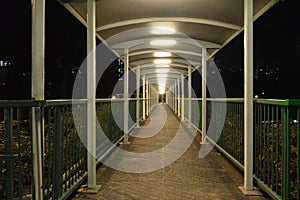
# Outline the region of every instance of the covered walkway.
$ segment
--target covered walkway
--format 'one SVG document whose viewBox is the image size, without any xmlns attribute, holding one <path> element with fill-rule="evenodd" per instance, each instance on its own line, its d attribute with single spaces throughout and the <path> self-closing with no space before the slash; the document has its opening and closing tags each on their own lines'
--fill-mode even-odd
<svg viewBox="0 0 300 200">
<path fill-rule="evenodd" d="M 0 199 L 68 199 L 86 180 L 86 192 L 96 191 L 101 184 L 98 194 L 80 194 L 78 198 L 85 199 L 247 199 L 249 194 L 256 194 L 254 183 L 274 199 L 300 199 L 300 127 L 300 100 L 282 100 L 254 99 L 253 90 L 254 61 L 253 44 L 253 23 L 273 6 L 279 0 L 216 0 L 212 1 L 178 0 L 141 1 L 123 0 L 58 0 L 73 16 L 87 28 L 87 56 L 80 67 L 73 85 L 72 99 L 62 100 L 45 100 L 45 0 L 34 0 L 32 7 L 32 101 L 6 101 L 0 102 L 0 181 Z M 224 84 L 218 69 L 214 62 L 214 55 L 243 31 L 244 37 L 244 98 L 240 99 L 227 98 Z M 122 84 L 116 84 L 122 92 L 121 98 L 96 99 L 97 85 L 103 74 L 113 61 L 118 61 L 123 65 Z M 241 174 L 214 149 L 204 158 L 199 159 L 199 148 L 210 147 L 211 143 L 245 174 Z M 130 156 L 119 156 L 116 160 L 115 147 L 120 141 L 124 142 L 119 146 L 130 152 Z M 108 167 L 107 163 L 97 170 L 97 166 L 109 160 L 121 168 L 115 171 Z M 149 157 L 144 160 L 137 156 L 143 153 L 150 154 L 155 150 L 157 158 Z M 196 82 L 192 75 L 201 75 L 201 82 Z M 194 85 L 201 86 L 201 93 L 193 90 Z M 146 174 L 138 167 L 146 169 L 151 167 L 159 170 L 148 170 Z M 180 146 L 178 141 L 190 142 L 188 146 Z M 179 155 L 171 162 L 174 154 L 180 152 L 185 154 Z M 122 167 L 130 170 L 136 173 L 125 173 Z M 165 100 L 166 104 L 158 104 L 160 99 Z M 96 46 L 96 37 L 100 40 L 100 44 Z M 163 124 L 161 130 L 155 123 Z M 113 90 L 112 95 L 120 93 Z M 199 140 L 205 145 L 200 147 Z M 176 142 L 169 142 L 177 137 Z M 146 124 L 139 128 L 141 122 Z M 149 119 L 150 113 L 155 116 Z M 255 199 L 263 197 L 251 196 Z M 191 134 L 192 126 L 195 133 Z M 195 140 L 193 136 L 200 137 Z"/>
<path fill-rule="evenodd" d="M 241 173 L 233 167 L 231 163 L 221 155 L 218 151 L 214 149 L 204 158 L 200 159 L 198 156 L 201 145 L 198 133 L 191 145 L 180 158 L 170 165 L 153 172 L 137 174 L 135 173 L 127 173 L 116 170 L 106 166 L 101 166 L 97 171 L 97 184 L 101 185 L 100 191 L 96 194 L 85 194 L 83 186 L 72 199 L 105 199 L 109 200 L 120 199 L 128 199 L 132 200 L 141 199 L 159 199 L 163 200 L 168 199 L 236 199 L 268 199 L 267 197 L 261 196 L 244 196 L 239 188 L 243 183 L 243 177 Z M 164 147 L 174 138 L 180 125 L 186 123 L 179 121 L 168 106 L 164 104 L 158 104 L 152 112 L 143 127 L 133 129 L 132 134 L 146 136 L 145 133 L 150 135 L 148 127 L 157 127 L 164 118 L 164 109 L 167 116 L 164 126 L 158 133 L 151 137 L 145 138 L 130 137 L 129 140 L 132 144 L 128 145 L 121 144 L 120 147 L 131 152 L 151 152 Z M 193 130 L 184 126 L 183 130 L 186 135 L 190 137 L 194 137 Z M 179 145 L 174 145 L 172 148 L 178 149 L 183 148 Z M 114 153 L 110 156 L 114 158 Z M 123 161 L 118 162 L 122 165 Z"/>
</svg>

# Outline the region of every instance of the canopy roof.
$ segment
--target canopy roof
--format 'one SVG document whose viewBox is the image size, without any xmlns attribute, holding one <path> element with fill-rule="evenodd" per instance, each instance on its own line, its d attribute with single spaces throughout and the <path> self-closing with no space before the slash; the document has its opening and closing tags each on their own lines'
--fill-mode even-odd
<svg viewBox="0 0 300 200">
<path fill-rule="evenodd" d="M 162 58 L 167 58 L 171 60 L 169 67 L 174 76 L 187 73 L 187 66 L 191 65 L 194 69 L 201 66 L 202 49 L 206 49 L 210 57 L 214 55 L 223 47 L 239 34 L 243 31 L 244 15 L 244 0 L 140 0 L 98 0 L 96 3 L 96 26 L 97 36 L 100 40 L 105 42 L 110 49 L 120 56 L 124 55 L 124 49 L 129 49 L 129 64 L 132 69 L 140 65 L 142 74 L 146 74 L 150 77 L 154 74 L 157 67 L 152 61 L 157 58 L 153 52 L 170 52 L 172 55 L 162 55 Z M 87 24 L 87 4 L 85 0 L 60 0 L 64 7 L 68 10 L 79 20 L 85 25 Z M 277 0 L 254 0 L 253 11 L 255 21 L 258 18 L 277 2 Z M 163 42 L 176 42 L 175 45 L 156 46 L 152 44 L 153 40 L 159 40 L 158 43 L 162 40 L 169 40 Z"/>
</svg>

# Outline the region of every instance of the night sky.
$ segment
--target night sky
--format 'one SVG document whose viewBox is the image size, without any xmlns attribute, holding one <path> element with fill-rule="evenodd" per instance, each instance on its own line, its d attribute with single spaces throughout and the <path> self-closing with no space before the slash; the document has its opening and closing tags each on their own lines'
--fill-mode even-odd
<svg viewBox="0 0 300 200">
<path fill-rule="evenodd" d="M 298 10 L 299 6 L 297 0 L 287 0 L 278 3 L 254 23 L 254 40 L 255 93 L 264 98 L 300 98 L 299 83 L 300 70 L 299 61 L 299 49 L 300 34 L 296 30 L 297 22 L 300 18 Z M 64 8 L 55 0 L 46 0 L 46 55 L 45 66 L 46 74 L 45 91 L 46 99 L 52 99 L 71 98 L 72 87 L 75 76 L 74 69 L 78 68 L 85 57 L 86 51 L 86 28 L 79 22 Z M 17 1 L 1 1 L 0 6 L 1 10 L 0 15 L 0 99 L 30 99 L 31 69 L 31 0 L 19 0 Z M 228 97 L 243 97 L 243 35 L 241 34 L 217 54 L 214 58 L 223 78 L 225 85 Z M 111 76 L 107 76 L 111 81 L 111 85 L 107 84 L 108 80 L 102 80 L 101 84 L 106 83 L 105 90 L 100 91 L 97 95 L 99 97 L 109 97 L 112 86 L 118 81 L 117 70 L 119 66 L 117 62 L 114 62 L 107 72 Z M 194 75 L 194 85 L 199 85 L 201 79 L 196 75 Z M 1 66 L 1 61 L 7 61 L 6 66 Z"/>
</svg>

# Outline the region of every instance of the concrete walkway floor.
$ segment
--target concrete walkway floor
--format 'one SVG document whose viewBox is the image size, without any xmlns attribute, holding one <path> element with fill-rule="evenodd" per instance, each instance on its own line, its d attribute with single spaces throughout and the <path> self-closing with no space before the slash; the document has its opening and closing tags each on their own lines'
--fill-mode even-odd
<svg viewBox="0 0 300 200">
<path fill-rule="evenodd" d="M 243 185 L 243 174 L 236 169 L 221 153 L 214 149 L 206 156 L 202 160 L 198 157 L 200 146 L 198 133 L 181 157 L 171 164 L 155 171 L 144 173 L 128 173 L 113 169 L 104 165 L 99 168 L 97 172 L 97 184 L 101 185 L 100 191 L 96 194 L 88 194 L 80 192 L 84 189 L 79 189 L 72 199 L 89 200 L 93 199 L 104 200 L 166 200 L 219 199 L 225 200 L 230 199 L 235 200 L 239 199 L 252 200 L 270 199 L 264 194 L 261 196 L 244 196 L 238 187 Z M 132 135 L 139 135 L 144 138 L 137 138 L 130 136 L 130 145 L 121 144 L 119 147 L 125 150 L 138 153 L 149 152 L 153 152 L 159 150 L 170 142 L 175 136 L 179 129 L 180 122 L 167 105 L 161 104 L 155 107 L 155 108 L 143 127 L 134 129 Z M 148 130 L 155 129 L 160 126 L 162 122 L 164 126 L 158 133 L 154 135 Z M 182 148 L 179 144 L 171 146 L 174 150 Z M 188 129 L 184 127 L 185 135 L 192 135 Z M 118 162 L 122 165 L 122 159 Z M 114 157 L 114 151 L 111 156 Z M 152 135 L 153 137 L 145 138 Z"/>
</svg>

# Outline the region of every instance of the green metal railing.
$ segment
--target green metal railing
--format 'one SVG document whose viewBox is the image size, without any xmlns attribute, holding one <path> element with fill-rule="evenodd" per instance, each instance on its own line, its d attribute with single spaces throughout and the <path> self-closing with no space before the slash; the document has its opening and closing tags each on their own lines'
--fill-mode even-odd
<svg viewBox="0 0 300 200">
<path fill-rule="evenodd" d="M 300 199 L 300 139 L 299 127 L 300 115 L 300 100 L 266 100 L 260 99 L 254 101 L 254 179 L 259 186 L 263 189 L 274 199 Z M 210 111 L 212 102 L 219 104 L 226 103 L 227 105 L 226 118 L 222 132 L 215 146 L 222 152 L 235 164 L 243 171 L 244 157 L 244 102 L 240 99 L 226 99 L 222 100 L 216 99 L 208 99 L 207 106 L 207 127 L 211 119 Z M 201 133 L 201 124 L 195 124 L 192 117 L 192 123 Z M 201 105 L 201 99 L 198 99 L 200 107 Z"/>
<path fill-rule="evenodd" d="M 33 178 L 35 174 L 33 170 L 32 126 L 32 107 L 40 108 L 42 114 L 41 115 L 43 139 L 42 150 L 43 154 L 42 163 L 42 176 L 43 182 L 42 188 L 44 199 L 67 199 L 80 185 L 87 178 L 86 151 L 85 145 L 86 135 L 84 132 L 86 124 L 86 108 L 87 100 L 77 100 L 72 102 L 71 100 L 53 100 L 51 101 L 0 101 L 0 199 L 26 199 L 35 197 Z M 113 117 L 111 109 L 113 104 L 119 114 L 123 113 L 123 100 L 102 99 L 96 101 L 96 113 L 98 121 L 97 132 L 100 125 L 107 138 L 116 145 L 123 138 L 123 133 L 119 127 L 124 124 L 117 124 Z M 104 142 L 103 138 L 97 134 L 97 156 L 101 156 L 107 154 L 111 150 L 110 145 Z M 129 123 L 130 130 L 135 124 L 135 99 L 130 99 L 129 108 L 129 112 L 132 119 Z M 102 164 L 98 161 L 98 165 Z"/>
</svg>

